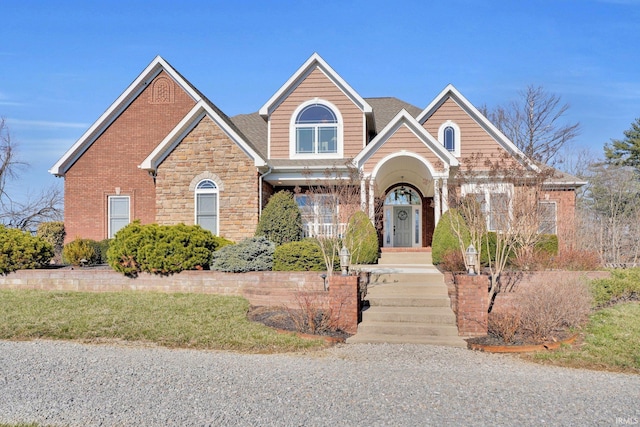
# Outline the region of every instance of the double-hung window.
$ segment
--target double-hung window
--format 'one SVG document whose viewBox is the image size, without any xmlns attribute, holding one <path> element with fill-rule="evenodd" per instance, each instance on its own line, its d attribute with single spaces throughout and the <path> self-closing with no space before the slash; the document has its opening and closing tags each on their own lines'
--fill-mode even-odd
<svg viewBox="0 0 640 427">
<path fill-rule="evenodd" d="M 116 232 L 130 223 L 130 196 L 108 196 L 108 237 L 113 238 Z"/>
<path fill-rule="evenodd" d="M 335 113 L 327 106 L 323 104 L 316 103 L 306 106 L 297 116 L 295 122 L 295 154 L 334 154 L 338 153 L 338 127 L 339 123 Z"/>
<path fill-rule="evenodd" d="M 552 201 L 541 201 L 538 203 L 539 223 L 539 227 L 538 232 L 544 234 L 557 234 L 557 206 L 556 202 Z"/>
</svg>

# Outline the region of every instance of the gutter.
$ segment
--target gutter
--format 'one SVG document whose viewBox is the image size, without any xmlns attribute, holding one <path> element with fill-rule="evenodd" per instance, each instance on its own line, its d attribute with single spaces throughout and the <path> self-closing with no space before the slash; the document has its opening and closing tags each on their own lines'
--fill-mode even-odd
<svg viewBox="0 0 640 427">
<path fill-rule="evenodd" d="M 259 218 L 261 218 L 262 209 L 263 201 L 263 183 L 264 177 L 268 175 L 272 172 L 272 168 L 271 166 L 267 164 L 268 168 L 267 172 L 265 173 L 260 175 L 259 180 Z"/>
</svg>

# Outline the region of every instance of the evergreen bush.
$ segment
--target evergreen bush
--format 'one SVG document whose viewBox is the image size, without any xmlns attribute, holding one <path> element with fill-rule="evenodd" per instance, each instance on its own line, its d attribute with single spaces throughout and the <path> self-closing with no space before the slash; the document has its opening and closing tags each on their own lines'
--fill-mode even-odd
<svg viewBox="0 0 640 427">
<path fill-rule="evenodd" d="M 640 300 L 640 267 L 625 269 L 612 269 L 610 278 L 596 279 L 591 281 L 590 288 L 594 298 L 594 302 L 596 306 L 601 307 L 609 305 L 620 301 L 633 300 Z"/>
<path fill-rule="evenodd" d="M 260 218 L 255 234 L 256 237 L 263 236 L 277 245 L 294 241 L 300 241 L 302 237 L 302 220 L 300 210 L 295 201 L 292 193 L 285 191 L 280 191 L 271 196 L 266 206 L 262 212 Z"/>
<path fill-rule="evenodd" d="M 545 254 L 549 256 L 554 256 L 558 254 L 559 250 L 558 236 L 554 234 L 542 234 L 539 241 L 537 242 L 535 247 L 537 252 Z"/>
<path fill-rule="evenodd" d="M 157 274 L 170 274 L 192 269 L 207 269 L 210 263 L 212 254 L 219 245 L 227 244 L 228 240 L 221 238 L 216 238 L 208 231 L 197 225 L 189 226 L 182 224 L 170 226 L 162 226 L 155 224 L 141 225 L 138 220 L 121 229 L 116 234 L 107 251 L 107 259 L 112 268 L 127 275 L 135 276 L 142 271 Z"/>
<path fill-rule="evenodd" d="M 42 238 L 34 236 L 28 233 L 17 229 L 13 229 L 0 225 L 0 274 L 6 274 L 21 269 L 30 269 L 39 267 L 48 263 L 54 255 L 52 245 Z"/>
<path fill-rule="evenodd" d="M 96 247 L 98 242 L 88 239 L 77 238 L 63 247 L 63 259 L 66 263 L 78 266 L 83 264 L 92 265 L 100 263 L 100 254 Z"/>
<path fill-rule="evenodd" d="M 465 248 L 469 245 L 470 240 L 470 236 L 468 228 L 464 219 L 460 214 L 457 209 L 452 208 L 445 212 L 440 219 L 434 231 L 432 242 L 432 261 L 434 265 L 441 264 L 446 253 L 454 250 L 457 251 L 461 250 L 458 238 L 453 229 L 451 224 L 460 224 L 463 240 L 463 244 Z"/>
<path fill-rule="evenodd" d="M 379 244 L 376 230 L 368 216 L 362 211 L 357 211 L 350 218 L 345 235 L 345 239 L 344 243 L 351 253 L 351 264 L 374 264 L 377 262 L 379 253 Z"/>
<path fill-rule="evenodd" d="M 246 239 L 234 245 L 228 245 L 219 250 L 214 253 L 210 269 L 226 272 L 230 272 L 267 271 L 272 269 L 273 265 L 273 257 L 275 249 L 275 244 L 263 236 Z"/>
<path fill-rule="evenodd" d="M 291 242 L 283 244 L 277 247 L 274 252 L 273 271 L 325 271 L 326 267 L 320 247 L 315 239 L 305 239 L 298 242 Z"/>
<path fill-rule="evenodd" d="M 39 224 L 37 230 L 36 235 L 42 238 L 50 244 L 51 244 L 54 251 L 54 256 L 61 260 L 62 252 L 64 244 L 64 241 L 66 234 L 64 223 L 60 221 L 53 221 L 51 222 L 44 222 Z"/>
</svg>

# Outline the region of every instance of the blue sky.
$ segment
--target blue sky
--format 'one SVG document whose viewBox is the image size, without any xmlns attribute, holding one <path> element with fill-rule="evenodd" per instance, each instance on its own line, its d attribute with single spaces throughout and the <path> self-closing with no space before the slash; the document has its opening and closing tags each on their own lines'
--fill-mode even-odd
<svg viewBox="0 0 640 427">
<path fill-rule="evenodd" d="M 1 9 L 0 42 L 0 116 L 5 118 L 23 159 L 30 164 L 12 190 L 16 195 L 63 183 L 46 172 L 158 54 L 164 58 L 229 116 L 257 111 L 313 52 L 317 52 L 363 97 L 394 96 L 423 108 L 450 82 L 477 106 L 506 104 L 528 85 L 541 85 L 571 105 L 566 121 L 582 123 L 582 132 L 573 145 L 573 152 L 586 148 L 601 156 L 603 145 L 612 138 L 618 138 L 640 114 L 640 0 L 561 0 L 331 1 L 320 2 L 302 1 L 47 1 L 3 0 Z"/>
</svg>

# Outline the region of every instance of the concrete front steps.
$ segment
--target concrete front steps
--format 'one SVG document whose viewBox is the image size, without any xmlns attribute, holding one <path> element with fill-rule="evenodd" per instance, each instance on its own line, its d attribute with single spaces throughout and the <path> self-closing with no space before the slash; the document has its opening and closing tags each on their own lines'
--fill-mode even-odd
<svg viewBox="0 0 640 427">
<path fill-rule="evenodd" d="M 372 274 L 365 299 L 369 301 L 369 307 L 362 311 L 362 321 L 358 326 L 357 333 L 348 339 L 347 343 L 415 343 L 462 347 L 466 347 L 466 343 L 458 334 L 455 316 L 452 310 L 448 293 L 442 274 L 431 265 L 430 252 L 399 252 L 385 253 L 384 251 L 377 267 L 370 270 Z"/>
</svg>

